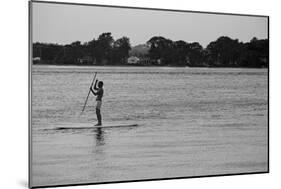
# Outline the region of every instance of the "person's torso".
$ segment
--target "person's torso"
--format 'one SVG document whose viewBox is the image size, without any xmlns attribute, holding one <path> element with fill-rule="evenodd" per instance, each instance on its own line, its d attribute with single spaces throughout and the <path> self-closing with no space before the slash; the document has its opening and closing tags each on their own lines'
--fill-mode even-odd
<svg viewBox="0 0 281 189">
<path fill-rule="evenodd" d="M 103 96 L 104 91 L 103 88 L 99 88 L 97 92 L 96 102 L 97 101 L 101 101 Z"/>
</svg>

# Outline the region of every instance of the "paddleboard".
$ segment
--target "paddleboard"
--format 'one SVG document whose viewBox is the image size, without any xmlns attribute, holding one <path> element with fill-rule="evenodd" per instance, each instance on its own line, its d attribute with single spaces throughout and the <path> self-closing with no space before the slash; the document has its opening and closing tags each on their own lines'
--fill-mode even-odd
<svg viewBox="0 0 281 189">
<path fill-rule="evenodd" d="M 121 124 L 119 125 L 110 125 L 94 126 L 95 125 L 89 126 L 84 126 L 80 127 L 76 126 L 77 127 L 73 126 L 65 126 L 57 127 L 54 129 L 59 130 L 63 130 L 78 129 L 89 129 L 104 128 L 108 128 L 123 127 L 135 127 L 139 125 L 137 124 Z"/>
</svg>

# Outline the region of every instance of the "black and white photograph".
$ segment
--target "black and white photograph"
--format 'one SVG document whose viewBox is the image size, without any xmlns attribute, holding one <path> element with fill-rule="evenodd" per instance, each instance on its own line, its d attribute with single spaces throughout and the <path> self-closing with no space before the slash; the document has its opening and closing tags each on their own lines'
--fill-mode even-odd
<svg viewBox="0 0 281 189">
<path fill-rule="evenodd" d="M 140 181 L 260 173 L 269 173 L 269 16 L 256 15 L 170 10 L 134 7 L 29 1 L 30 50 L 29 75 L 30 88 L 29 123 L 29 187 L 41 187 Z"/>
</svg>

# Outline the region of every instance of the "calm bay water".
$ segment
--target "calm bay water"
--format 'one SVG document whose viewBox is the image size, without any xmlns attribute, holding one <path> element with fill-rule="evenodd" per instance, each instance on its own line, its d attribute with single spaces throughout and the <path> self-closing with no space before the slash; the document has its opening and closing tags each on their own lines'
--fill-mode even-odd
<svg viewBox="0 0 281 189">
<path fill-rule="evenodd" d="M 32 168 L 32 186 L 104 182 L 159 178 L 178 177 L 267 171 L 267 140 L 268 105 L 267 94 L 268 82 L 267 77 L 268 69 L 233 69 L 134 67 L 92 67 L 32 66 Z M 104 96 L 102 110 L 104 124 L 126 124 L 137 123 L 139 127 L 123 128 L 112 128 L 81 130 L 55 130 L 61 126 L 90 126 L 96 124 L 95 107 L 95 98 L 91 95 L 84 113 L 80 115 L 93 75 L 96 70 L 98 79 L 104 81 Z"/>
</svg>

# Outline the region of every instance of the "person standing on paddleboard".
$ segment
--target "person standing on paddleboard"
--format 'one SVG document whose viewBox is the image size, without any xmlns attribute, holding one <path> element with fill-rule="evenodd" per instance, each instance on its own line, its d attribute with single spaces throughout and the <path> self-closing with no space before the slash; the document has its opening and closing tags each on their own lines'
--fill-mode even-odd
<svg viewBox="0 0 281 189">
<path fill-rule="evenodd" d="M 94 90 L 93 90 L 92 85 L 90 89 L 92 93 L 96 96 L 97 96 L 96 99 L 96 112 L 98 123 L 94 126 L 101 126 L 102 124 L 101 109 L 103 93 L 104 93 L 103 86 L 103 82 L 101 81 L 96 80 L 94 86 Z M 96 92 L 94 91 L 95 90 L 96 90 Z M 98 88 L 97 86 L 98 84 Z"/>
</svg>

